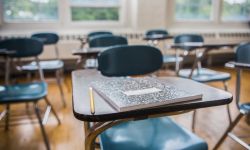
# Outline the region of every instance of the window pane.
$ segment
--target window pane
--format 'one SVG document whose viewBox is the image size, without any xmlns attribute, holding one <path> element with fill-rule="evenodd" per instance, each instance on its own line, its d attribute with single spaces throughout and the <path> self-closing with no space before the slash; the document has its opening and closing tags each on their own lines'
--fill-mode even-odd
<svg viewBox="0 0 250 150">
<path fill-rule="evenodd" d="M 118 0 L 71 0 L 71 12 L 72 20 L 75 21 L 96 21 L 94 20 L 102 21 L 107 20 L 111 21 L 115 21 L 119 20 L 119 7 L 120 1 Z"/>
<path fill-rule="evenodd" d="M 222 19 L 223 20 L 234 20 L 239 21 L 246 20 L 250 20 L 250 0 L 224 0 L 223 4 Z"/>
<path fill-rule="evenodd" d="M 87 8 L 89 7 L 81 8 L 75 8 L 73 7 L 71 11 L 72 15 L 72 19 L 73 21 L 88 20 L 117 20 L 119 19 L 119 15 L 118 8 Z"/>
<path fill-rule="evenodd" d="M 70 0 L 72 5 L 76 5 L 91 6 L 109 6 L 107 5 L 112 6 L 118 6 L 119 4 L 119 0 Z"/>
<path fill-rule="evenodd" d="M 212 6 L 212 0 L 176 0 L 175 11 L 175 16 L 176 20 L 208 20 L 211 18 Z"/>
<path fill-rule="evenodd" d="M 57 0 L 3 0 L 4 10 L 4 20 L 7 21 L 45 21 L 43 20 L 50 21 L 57 20 L 58 18 L 58 7 Z"/>
</svg>

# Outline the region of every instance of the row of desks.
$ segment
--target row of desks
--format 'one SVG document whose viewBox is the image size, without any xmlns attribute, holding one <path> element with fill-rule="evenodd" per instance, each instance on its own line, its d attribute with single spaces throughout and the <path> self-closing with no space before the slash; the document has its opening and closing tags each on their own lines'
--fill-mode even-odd
<svg viewBox="0 0 250 150">
<path fill-rule="evenodd" d="M 123 112 L 119 112 L 114 109 L 109 105 L 99 96 L 95 94 L 95 106 L 96 110 L 94 114 L 91 113 L 90 104 L 90 98 L 88 90 L 91 82 L 101 78 L 105 79 L 106 77 L 102 76 L 97 70 L 90 70 L 87 69 L 83 70 L 72 71 L 73 108 L 74 116 L 79 120 L 85 122 L 84 128 L 87 133 L 85 139 L 85 145 L 86 149 L 91 149 L 92 146 L 88 144 L 90 139 L 91 135 L 95 135 L 100 132 L 100 129 L 106 129 L 110 126 L 109 122 L 120 122 L 130 120 L 144 119 L 149 118 L 184 113 L 195 109 L 218 106 L 228 104 L 233 100 L 232 94 L 219 89 L 214 88 L 204 84 L 198 83 L 192 80 L 175 77 L 163 77 L 158 79 L 164 80 L 168 83 L 176 86 L 176 88 L 187 91 L 191 91 L 195 93 L 199 93 L 202 92 L 203 96 L 201 100 L 180 103 L 168 105 L 164 105 L 159 107 L 153 107 Z M 106 48 L 99 48 L 91 49 L 85 48 L 87 49 L 80 49 L 73 51 L 73 55 L 78 55 L 86 57 L 95 56 Z M 227 46 L 234 47 L 240 43 L 214 44 L 195 44 L 197 45 L 192 45 L 197 48 L 204 48 L 208 50 L 210 49 L 219 48 Z M 0 53 L 1 56 L 7 56 L 10 54 L 6 51 L 2 50 Z M 170 45 L 171 48 L 177 48 L 188 45 L 180 45 Z M 89 126 L 88 122 L 94 122 L 94 127 Z M 184 85 L 190 85 L 188 86 L 182 86 Z"/>
</svg>

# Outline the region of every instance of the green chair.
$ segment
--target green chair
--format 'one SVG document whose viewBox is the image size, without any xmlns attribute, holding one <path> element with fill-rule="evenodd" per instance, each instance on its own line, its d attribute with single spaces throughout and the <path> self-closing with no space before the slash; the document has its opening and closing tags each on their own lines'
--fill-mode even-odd
<svg viewBox="0 0 250 150">
<path fill-rule="evenodd" d="M 41 81 L 37 82 L 16 84 L 10 85 L 6 85 L 0 86 L 0 105 L 6 105 L 6 111 L 2 112 L 0 116 L 5 116 L 5 130 L 8 130 L 9 126 L 10 110 L 10 106 L 13 104 L 22 104 L 33 103 L 36 116 L 39 122 L 39 123 L 45 144 L 46 148 L 49 150 L 50 148 L 49 140 L 44 127 L 44 122 L 48 116 L 45 116 L 45 120 L 42 120 L 40 113 L 40 110 L 38 106 L 38 101 L 45 100 L 48 106 L 49 106 L 47 110 L 51 109 L 57 120 L 59 125 L 61 123 L 59 118 L 55 110 L 52 106 L 47 97 L 47 93 L 48 91 L 46 82 L 44 82 L 44 78 L 42 69 L 39 62 L 38 55 L 42 53 L 43 49 L 43 43 L 35 39 L 21 38 L 16 39 L 11 39 L 5 40 L 0 42 L 0 49 L 2 48 L 16 52 L 12 54 L 7 58 L 6 63 L 9 64 L 11 59 L 18 58 L 18 59 L 30 57 L 35 57 L 35 61 L 38 65 L 38 69 Z M 9 68 L 6 68 L 6 73 L 9 72 Z M 50 113 L 45 113 L 48 114 Z"/>
<path fill-rule="evenodd" d="M 100 141 L 101 150 L 165 150 L 167 149 L 172 150 L 176 149 L 181 150 L 207 150 L 208 148 L 207 143 L 189 131 L 183 128 L 178 125 L 168 117 L 164 117 L 160 118 L 152 118 L 143 120 L 135 121 L 130 121 L 116 125 L 108 129 L 101 133 L 99 137 Z M 98 59 L 99 66 L 98 68 L 101 73 L 106 76 L 116 76 L 114 77 L 124 76 L 143 75 L 152 73 L 162 67 L 163 59 L 161 52 L 157 48 L 149 46 L 138 46 L 140 45 L 128 46 L 125 45 L 121 46 L 115 46 L 111 47 L 99 54 Z"/>
<path fill-rule="evenodd" d="M 157 46 L 159 42 L 160 41 L 164 41 L 164 42 L 168 39 L 173 38 L 173 37 L 168 35 L 170 34 L 166 31 L 168 30 L 160 29 L 152 29 L 147 31 L 146 30 L 145 36 L 147 39 L 148 44 L 153 46 Z M 178 72 L 181 62 L 182 64 L 183 59 L 184 58 L 176 55 L 168 55 L 164 54 L 163 57 L 163 63 L 167 65 L 170 64 L 175 64 L 175 71 Z M 165 49 L 165 44 L 164 47 Z"/>
<path fill-rule="evenodd" d="M 250 103 L 240 103 L 241 82 L 241 80 L 242 70 L 249 70 L 250 68 L 250 43 L 246 43 L 238 46 L 238 47 L 236 50 L 236 61 L 227 63 L 226 66 L 230 68 L 234 68 L 235 69 L 237 73 L 236 86 L 236 105 L 239 111 L 238 115 L 237 116 L 227 128 L 225 132 L 224 132 L 222 136 L 217 143 L 214 148 L 215 150 L 219 148 L 219 147 L 223 142 L 226 138 L 228 136 L 236 142 L 238 143 L 246 149 L 250 149 L 250 144 L 249 144 L 245 142 L 239 137 L 233 134 L 232 131 L 241 119 L 241 118 L 245 116 L 247 124 L 250 125 Z M 248 135 L 249 137 L 249 132 Z"/>
<path fill-rule="evenodd" d="M 63 61 L 59 59 L 59 51 L 57 46 L 58 40 L 59 42 L 59 37 L 57 34 L 53 33 L 36 33 L 31 36 L 31 37 L 35 39 L 40 40 L 45 45 L 53 45 L 55 48 L 55 52 L 56 56 L 55 59 L 49 60 L 44 60 L 40 61 L 40 65 L 42 69 L 45 73 L 55 73 L 56 81 L 56 82 L 58 86 L 62 102 L 64 107 L 66 107 L 66 102 L 62 84 L 63 78 L 64 63 Z M 24 65 L 23 65 L 19 67 L 21 71 L 24 71 L 29 73 L 36 72 L 38 69 L 38 67 L 35 61 L 32 62 L 28 64 Z"/>
<path fill-rule="evenodd" d="M 226 91 L 228 90 L 227 83 L 227 82 L 231 77 L 232 76 L 228 73 L 216 71 L 210 69 L 204 68 L 202 68 L 201 63 L 201 57 L 200 53 L 196 52 L 196 57 L 194 61 L 192 69 L 180 69 L 178 74 L 180 77 L 189 78 L 198 82 L 204 83 L 215 82 L 222 82 Z M 188 42 L 201 43 L 205 42 L 204 41 L 203 37 L 201 35 L 193 34 L 182 34 L 175 37 L 174 42 L 176 44 L 180 44 Z M 179 49 L 184 51 L 188 54 L 193 51 L 197 51 L 197 47 L 191 46 L 180 46 Z M 194 132 L 195 129 L 196 115 L 196 111 L 194 111 L 192 123 L 192 128 Z M 231 117 L 229 105 L 227 105 L 227 112 L 229 121 L 231 124 Z M 188 56 L 187 54 L 184 58 Z"/>
</svg>

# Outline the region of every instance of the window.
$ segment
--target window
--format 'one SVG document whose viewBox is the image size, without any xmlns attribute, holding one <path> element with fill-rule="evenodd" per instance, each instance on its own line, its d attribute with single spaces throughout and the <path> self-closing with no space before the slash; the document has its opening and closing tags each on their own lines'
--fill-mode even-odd
<svg viewBox="0 0 250 150">
<path fill-rule="evenodd" d="M 245 21 L 250 20 L 250 0 L 224 0 L 223 3 L 222 16 L 222 20 L 225 21 Z"/>
<path fill-rule="evenodd" d="M 71 4 L 71 17 L 72 21 L 117 21 L 119 20 L 120 4 L 120 0 L 70 0 Z"/>
<path fill-rule="evenodd" d="M 58 7 L 57 0 L 3 0 L 3 4 L 4 18 L 5 21 L 54 21 L 58 19 Z"/>
<path fill-rule="evenodd" d="M 212 0 L 176 0 L 175 3 L 175 19 L 178 20 L 209 20 L 211 19 L 212 7 Z"/>
</svg>

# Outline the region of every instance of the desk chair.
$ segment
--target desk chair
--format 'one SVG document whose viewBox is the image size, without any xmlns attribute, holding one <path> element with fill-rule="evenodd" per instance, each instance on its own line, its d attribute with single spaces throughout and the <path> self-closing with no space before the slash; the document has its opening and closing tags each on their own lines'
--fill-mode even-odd
<svg viewBox="0 0 250 150">
<path fill-rule="evenodd" d="M 31 37 L 39 40 L 43 42 L 44 45 L 54 45 L 55 49 L 55 52 L 56 56 L 54 60 L 52 60 L 40 61 L 40 65 L 42 69 L 45 72 L 51 72 L 55 73 L 57 83 L 61 97 L 62 102 L 64 107 L 66 107 L 65 95 L 64 94 L 63 87 L 62 87 L 64 62 L 63 61 L 59 59 L 59 51 L 57 46 L 58 40 L 59 42 L 59 37 L 57 34 L 53 33 L 35 33 L 37 34 L 33 34 Z M 38 70 L 38 68 L 36 62 L 35 63 L 34 61 L 29 64 L 21 66 L 20 69 L 22 71 L 29 72 L 33 72 Z"/>
<path fill-rule="evenodd" d="M 81 43 L 80 48 L 82 48 L 86 45 L 84 44 L 87 44 L 89 40 L 90 39 L 95 36 L 102 35 L 113 35 L 113 33 L 108 31 L 93 31 L 95 32 L 90 32 L 87 36 L 87 38 L 81 38 L 79 39 Z"/>
<path fill-rule="evenodd" d="M 49 150 L 50 148 L 49 141 L 44 128 L 44 124 L 48 115 L 45 115 L 45 120 L 42 120 L 40 113 L 39 107 L 38 106 L 38 102 L 44 99 L 48 106 L 49 106 L 47 110 L 51 109 L 57 120 L 59 125 L 60 123 L 59 118 L 55 110 L 52 106 L 47 97 L 47 85 L 44 81 L 43 71 L 42 70 L 39 62 L 38 55 L 42 53 L 43 49 L 43 43 L 35 39 L 19 38 L 21 39 L 11 39 L 5 40 L 0 42 L 0 48 L 6 48 L 4 49 L 15 51 L 15 53 L 7 57 L 6 63 L 7 65 L 6 72 L 7 82 L 8 80 L 10 68 L 9 67 L 10 59 L 19 58 L 35 57 L 35 61 L 38 65 L 38 70 L 40 77 L 41 81 L 32 83 L 31 82 L 27 83 L 8 85 L 8 81 L 5 86 L 0 86 L 0 104 L 7 105 L 6 110 L 2 112 L 0 116 L 5 116 L 5 130 L 8 130 L 9 126 L 10 109 L 10 105 L 14 104 L 18 104 L 33 103 L 36 116 L 38 120 L 46 147 Z M 47 114 L 49 113 L 44 113 Z"/>
<path fill-rule="evenodd" d="M 89 46 L 90 48 L 99 47 L 106 47 L 118 45 L 127 45 L 128 43 L 127 39 L 125 37 L 113 35 L 96 35 L 89 39 Z"/>
<path fill-rule="evenodd" d="M 180 64 L 183 60 L 184 59 L 176 54 L 175 56 L 171 55 L 163 55 L 163 63 L 166 64 L 175 64 L 175 68 L 176 72 L 178 72 Z M 160 39 L 165 41 L 165 40 L 169 39 L 169 34 L 166 30 L 160 29 L 151 29 L 153 30 L 148 30 L 145 35 L 146 36 L 152 36 L 153 38 L 154 34 L 155 36 L 160 35 L 164 36 L 162 37 L 164 38 Z M 147 41 L 149 45 L 153 46 L 157 46 L 159 42 L 159 40 L 155 40 L 154 38 L 151 39 L 150 37 L 148 41 Z M 165 45 L 164 43 L 164 47 L 165 49 Z"/>
<path fill-rule="evenodd" d="M 178 125 L 168 117 L 163 117 L 161 118 L 154 118 L 136 121 L 130 121 L 116 125 L 112 127 L 101 133 L 99 137 L 102 150 L 164 150 L 169 149 L 202 150 L 206 150 L 208 147 L 206 143 L 201 139 L 192 133 Z M 100 53 L 98 57 L 98 61 L 99 65 L 98 68 L 103 75 L 108 76 L 131 76 L 148 74 L 153 72 L 161 68 L 163 61 L 161 52 L 157 48 L 149 46 L 114 46 Z"/>
<path fill-rule="evenodd" d="M 127 45 L 128 43 L 127 39 L 124 37 L 120 36 L 110 35 L 105 34 L 103 35 L 98 35 L 92 36 L 89 40 L 89 47 L 91 48 L 106 47 L 118 45 Z M 97 65 L 98 67 L 98 64 L 96 60 L 97 59 L 90 59 L 86 61 L 86 67 L 89 68 L 96 68 Z"/>
<path fill-rule="evenodd" d="M 93 32 L 90 32 L 87 36 L 88 40 L 89 39 L 95 36 L 100 35 L 113 35 L 113 33 L 108 31 L 97 31 Z"/>
<path fill-rule="evenodd" d="M 236 61 L 234 62 L 230 62 L 225 65 L 228 67 L 233 68 L 235 69 L 237 73 L 236 86 L 236 104 L 239 111 L 239 113 L 237 116 L 228 127 L 220 139 L 215 146 L 214 149 L 218 149 L 219 147 L 225 139 L 228 136 L 241 145 L 245 148 L 248 149 L 250 149 L 250 145 L 246 143 L 241 139 L 232 133 L 231 132 L 233 129 L 238 123 L 243 116 L 247 117 L 246 118 L 247 124 L 250 125 L 250 103 L 240 103 L 240 99 L 241 83 L 241 75 L 243 70 L 249 70 L 250 68 L 250 43 L 245 43 L 247 44 L 241 44 L 236 50 Z"/>
<path fill-rule="evenodd" d="M 196 47 L 188 46 L 180 46 L 179 50 L 184 50 L 186 54 L 186 56 L 192 52 L 192 51 L 196 51 L 196 56 L 192 69 L 180 69 L 178 74 L 180 77 L 189 78 L 202 83 L 214 82 L 218 81 L 223 83 L 225 91 L 226 90 L 227 92 L 228 88 L 227 86 L 227 82 L 231 77 L 232 76 L 228 73 L 221 72 L 208 69 L 204 68 L 202 68 L 201 63 L 201 58 L 202 60 L 204 54 L 202 52 L 198 52 L 197 48 Z M 179 44 L 187 42 L 194 42 L 203 43 L 204 41 L 203 37 L 201 35 L 191 34 L 183 34 L 175 37 L 174 42 L 175 44 Z M 192 129 L 194 132 L 195 128 L 196 116 L 196 111 L 194 111 L 192 123 Z M 227 105 L 227 112 L 229 121 L 231 124 L 231 117 L 229 105 Z"/>
<path fill-rule="evenodd" d="M 162 29 L 154 29 L 146 31 L 145 35 L 148 36 L 160 35 L 164 36 L 168 36 L 169 34 L 166 30 Z M 157 45 L 159 41 L 158 40 L 150 39 L 149 41 L 148 39 L 148 44 L 151 45 Z"/>
</svg>

